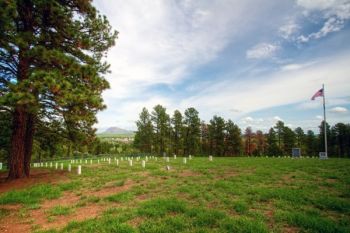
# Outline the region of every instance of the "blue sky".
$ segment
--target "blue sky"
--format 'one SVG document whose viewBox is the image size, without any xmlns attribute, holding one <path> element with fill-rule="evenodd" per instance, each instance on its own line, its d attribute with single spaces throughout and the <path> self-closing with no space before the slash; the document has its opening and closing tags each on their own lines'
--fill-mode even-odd
<svg viewBox="0 0 350 233">
<path fill-rule="evenodd" d="M 107 109 L 99 113 L 97 127 L 100 131 L 110 126 L 116 126 L 131 130 L 136 130 L 135 122 L 143 106 L 151 110 L 157 104 L 163 104 L 171 116 L 176 108 L 183 112 L 187 107 L 194 107 L 199 111 L 201 119 L 208 122 L 214 114 L 232 120 L 242 128 L 249 126 L 265 131 L 279 120 L 283 120 L 288 126 L 294 128 L 298 126 L 316 131 L 322 119 L 322 98 L 311 101 L 311 97 L 324 83 L 327 101 L 327 114 L 329 123 L 350 122 L 350 0 L 269 0 L 193 1 L 189 0 L 169 1 L 153 0 L 143 1 L 139 0 L 121 1 L 97 0 L 93 3 L 101 13 L 106 15 L 114 29 L 118 30 L 120 34 L 115 47 L 109 51 L 107 60 L 111 65 L 111 73 L 106 76 L 112 87 L 103 93 Z"/>
</svg>

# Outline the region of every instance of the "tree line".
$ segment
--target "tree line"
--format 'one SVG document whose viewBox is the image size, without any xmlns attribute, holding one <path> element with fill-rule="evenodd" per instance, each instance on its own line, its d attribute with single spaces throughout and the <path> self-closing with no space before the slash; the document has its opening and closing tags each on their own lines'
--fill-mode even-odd
<svg viewBox="0 0 350 233">
<path fill-rule="evenodd" d="M 251 127 L 247 127 L 243 132 L 232 120 L 228 120 L 216 115 L 207 123 L 200 120 L 198 111 L 194 108 L 187 108 L 183 115 L 179 110 L 175 110 L 171 117 L 166 111 L 166 108 L 161 105 L 156 105 L 150 113 L 147 108 L 143 108 L 136 123 L 137 129 L 134 141 L 134 145 L 140 152 L 147 153 L 154 153 L 160 155 L 188 155 L 193 154 L 224 156 L 239 156 L 243 155 L 256 156 L 270 156 L 291 155 L 292 148 L 300 148 L 303 156 L 317 156 L 320 151 L 324 151 L 324 125 L 321 121 L 318 134 L 311 130 L 305 131 L 300 127 L 293 129 L 285 125 L 283 121 L 279 121 L 265 133 L 260 130 L 253 131 Z M 328 147 L 329 156 L 350 157 L 350 124 L 338 123 L 331 127 L 327 123 Z"/>
</svg>

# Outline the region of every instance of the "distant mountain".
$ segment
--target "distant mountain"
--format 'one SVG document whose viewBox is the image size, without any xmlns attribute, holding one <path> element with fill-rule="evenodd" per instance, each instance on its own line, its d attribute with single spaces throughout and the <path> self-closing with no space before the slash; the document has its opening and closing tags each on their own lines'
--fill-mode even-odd
<svg viewBox="0 0 350 233">
<path fill-rule="evenodd" d="M 128 130 L 123 129 L 118 127 L 111 127 L 107 128 L 104 132 L 101 133 L 104 134 L 133 134 L 133 132 Z"/>
</svg>

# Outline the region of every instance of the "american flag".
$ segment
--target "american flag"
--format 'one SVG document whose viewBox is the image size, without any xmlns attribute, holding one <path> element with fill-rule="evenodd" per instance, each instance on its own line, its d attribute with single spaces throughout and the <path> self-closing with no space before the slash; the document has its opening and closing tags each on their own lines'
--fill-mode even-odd
<svg viewBox="0 0 350 233">
<path fill-rule="evenodd" d="M 315 100 L 316 97 L 320 97 L 323 96 L 323 88 L 319 90 L 312 96 L 311 100 Z"/>
</svg>

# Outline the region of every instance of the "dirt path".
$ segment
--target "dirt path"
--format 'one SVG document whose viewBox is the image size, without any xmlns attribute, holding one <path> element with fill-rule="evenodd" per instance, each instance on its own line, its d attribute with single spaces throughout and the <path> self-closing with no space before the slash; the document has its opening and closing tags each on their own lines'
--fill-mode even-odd
<svg viewBox="0 0 350 233">
<path fill-rule="evenodd" d="M 21 189 L 29 187 L 38 184 L 46 183 L 47 184 L 51 184 L 61 182 L 68 179 L 67 175 L 68 175 L 66 171 L 57 170 L 41 169 L 33 169 L 29 178 L 25 178 L 21 179 L 6 181 L 7 173 L 4 172 L 0 173 L 0 194 L 11 190 Z"/>
</svg>

